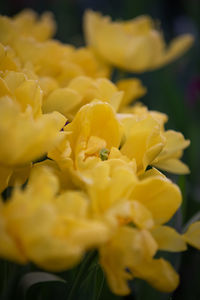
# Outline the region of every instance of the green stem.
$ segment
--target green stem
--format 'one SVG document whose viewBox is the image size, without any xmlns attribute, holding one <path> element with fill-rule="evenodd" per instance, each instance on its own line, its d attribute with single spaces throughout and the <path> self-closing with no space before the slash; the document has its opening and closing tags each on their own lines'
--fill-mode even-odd
<svg viewBox="0 0 200 300">
<path fill-rule="evenodd" d="M 76 299 L 74 298 L 76 291 L 80 285 L 81 281 L 82 281 L 82 277 L 83 277 L 86 271 L 89 267 L 91 263 L 96 255 L 96 253 L 97 252 L 93 251 L 88 254 L 83 262 L 80 267 L 78 271 L 78 273 L 75 279 L 69 292 L 67 300 L 72 300 Z"/>
</svg>

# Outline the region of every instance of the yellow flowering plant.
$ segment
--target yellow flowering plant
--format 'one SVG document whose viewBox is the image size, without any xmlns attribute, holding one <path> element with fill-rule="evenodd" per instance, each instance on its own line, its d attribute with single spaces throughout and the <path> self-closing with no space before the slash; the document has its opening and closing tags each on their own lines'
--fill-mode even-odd
<svg viewBox="0 0 200 300">
<path fill-rule="evenodd" d="M 188 35 L 184 35 L 174 40 L 167 49 L 161 32 L 150 17 L 142 16 L 130 21 L 112 23 L 108 17 L 103 17 L 98 13 L 87 11 L 84 18 L 84 29 L 88 46 L 77 49 L 73 45 L 64 44 L 52 38 L 56 25 L 51 13 L 44 13 L 40 18 L 33 11 L 27 10 L 12 18 L 0 16 L 0 172 L 0 188 L 2 193 L 0 200 L 0 257 L 5 260 L 27 266 L 34 266 L 48 272 L 65 272 L 71 269 L 75 270 L 71 285 L 67 287 L 67 300 L 75 299 L 82 282 L 94 268 L 101 268 L 111 290 L 115 295 L 123 296 L 132 292 L 132 282 L 138 279 L 142 279 L 159 291 L 168 293 L 174 291 L 179 283 L 179 275 L 172 263 L 163 256 L 161 251 L 174 252 L 186 251 L 188 244 L 200 250 L 200 221 L 194 222 L 183 232 L 178 232 L 170 223 L 182 204 L 182 196 L 180 188 L 167 177 L 168 173 L 181 174 L 189 174 L 189 167 L 181 161 L 184 149 L 191 143 L 180 132 L 164 129 L 168 118 L 166 114 L 150 110 L 142 104 L 134 101 L 148 92 L 138 78 L 123 78 L 114 83 L 111 79 L 111 67 L 116 66 L 125 70 L 141 72 L 161 67 L 179 56 L 191 46 L 194 37 Z"/>
</svg>

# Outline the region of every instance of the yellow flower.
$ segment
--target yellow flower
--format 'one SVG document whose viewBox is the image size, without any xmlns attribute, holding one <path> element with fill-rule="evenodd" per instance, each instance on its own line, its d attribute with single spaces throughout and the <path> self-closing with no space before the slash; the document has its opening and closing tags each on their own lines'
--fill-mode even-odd
<svg viewBox="0 0 200 300">
<path fill-rule="evenodd" d="M 174 131 L 170 130 L 165 131 L 164 126 L 168 119 L 167 115 L 156 111 L 150 111 L 144 106 L 139 103 L 131 107 L 127 107 L 122 110 L 123 114 L 118 115 L 119 119 L 124 123 L 125 127 L 125 132 L 131 132 L 131 123 L 134 123 L 137 118 L 140 122 L 144 122 L 144 120 L 150 117 L 155 120 L 159 124 L 161 132 L 160 133 L 162 137 L 164 144 L 162 149 L 160 153 L 156 156 L 154 160 L 148 163 L 162 170 L 177 174 L 185 174 L 189 173 L 189 167 L 180 160 L 183 154 L 183 150 L 190 145 L 190 141 L 185 139 L 183 135 L 179 132 Z"/>
<path fill-rule="evenodd" d="M 52 148 L 55 144 L 61 140 L 60 130 L 64 125 L 66 121 L 64 117 L 56 111 L 50 114 L 42 115 L 41 109 L 42 99 L 42 92 L 38 84 L 35 80 L 28 80 L 24 74 L 20 72 L 6 71 L 0 75 L 0 84 L 1 88 L 0 95 L 0 116 L 1 120 L 0 129 L 0 142 L 1 146 L 0 151 L 0 162 L 1 174 L 0 181 L 1 191 L 6 187 L 11 176 L 11 175 L 18 178 L 13 181 L 23 182 L 22 178 L 25 180 L 28 173 L 26 170 L 30 167 L 30 162 L 39 158 Z M 22 177 L 19 172 L 18 173 L 19 168 L 23 168 L 20 172 L 25 173 Z M 12 175 L 13 170 L 15 174 Z"/>
<path fill-rule="evenodd" d="M 101 161 L 101 155 L 100 151 L 105 148 L 110 151 L 112 147 L 118 148 L 120 144 L 122 135 L 121 126 L 112 107 L 108 104 L 100 101 L 95 101 L 85 105 L 80 109 L 71 123 L 64 127 L 65 140 L 53 150 L 48 153 L 48 156 L 56 161 L 62 169 L 71 169 L 83 172 L 93 167 L 97 162 Z"/>
<path fill-rule="evenodd" d="M 141 16 L 130 21 L 118 22 L 112 22 L 109 17 L 104 17 L 99 13 L 91 11 L 86 11 L 84 19 L 84 29 L 87 43 L 94 51 L 106 61 L 115 66 L 124 69 L 128 71 L 139 72 L 150 70 L 160 67 L 170 62 L 180 56 L 191 47 L 194 38 L 188 34 L 176 37 L 167 48 L 161 31 L 157 29 L 152 19 L 147 16 Z"/>
<path fill-rule="evenodd" d="M 49 157 L 59 162 L 60 167 L 67 162 L 71 161 L 71 166 L 75 169 L 80 171 L 82 169 L 91 168 L 94 164 L 102 159 L 100 150 L 107 149 L 107 159 L 115 158 L 117 157 L 127 161 L 127 162 L 136 161 L 137 173 L 140 174 L 145 171 L 146 167 L 156 158 L 163 148 L 165 143 L 165 138 L 162 134 L 159 122 L 149 115 L 145 118 L 140 120 L 131 116 L 131 117 L 124 115 L 116 115 L 110 105 L 99 101 L 95 101 L 82 107 L 76 115 L 73 121 L 65 127 L 65 131 L 68 133 L 65 137 L 65 146 L 63 142 L 58 154 L 56 149 L 49 153 Z M 69 154 L 63 155 L 64 152 Z M 122 136 L 124 130 L 124 138 Z M 117 119 L 121 120 L 120 123 Z M 122 123 L 123 125 L 123 132 L 122 129 Z"/>
<path fill-rule="evenodd" d="M 50 39 L 54 33 L 55 29 L 55 23 L 50 12 L 48 12 L 43 14 L 40 19 L 38 17 L 36 13 L 30 10 L 26 10 L 12 18 L 0 16 L 0 25 L 1 29 L 0 36 L 0 42 L 5 45 L 9 45 L 17 55 L 17 65 L 19 63 L 24 72 L 30 76 L 29 79 L 38 79 L 44 89 L 45 96 L 50 91 L 59 86 L 64 88 L 69 82 L 69 81 L 77 76 L 85 75 L 93 78 L 106 77 L 110 76 L 110 68 L 89 49 L 83 47 L 83 48 L 76 49 L 71 45 L 63 44 L 55 40 Z M 6 57 L 7 69 L 11 69 L 11 62 Z M 12 70 L 19 70 L 19 68 L 17 69 L 12 66 Z M 1 57 L 1 49 L 0 51 L 0 59 Z"/>
<path fill-rule="evenodd" d="M 176 231 L 169 227 L 160 225 L 169 221 L 180 205 L 181 201 L 181 193 L 177 186 L 173 184 L 162 174 L 155 169 L 145 172 L 141 178 L 137 179 L 132 167 L 121 159 L 115 158 L 99 162 L 90 170 L 91 174 L 90 179 L 86 183 L 86 188 L 91 200 L 91 215 L 98 219 L 103 220 L 106 224 L 112 228 L 112 233 L 108 242 L 99 247 L 100 258 L 100 262 L 106 274 L 111 290 L 120 295 L 124 295 L 130 292 L 127 281 L 137 277 L 144 279 L 156 288 L 165 292 L 173 291 L 177 286 L 179 281 L 178 276 L 170 264 L 163 259 L 154 259 L 154 255 L 158 249 L 177 252 L 186 250 L 186 244 L 183 238 Z"/>
<path fill-rule="evenodd" d="M 132 167 L 123 160 L 115 158 L 99 162 L 90 170 L 91 174 L 90 179 L 85 185 L 91 200 L 91 214 L 96 218 L 102 220 L 113 229 L 108 242 L 99 247 L 100 258 L 100 262 L 105 272 L 110 287 L 113 292 L 120 295 L 124 295 L 129 293 L 128 281 L 136 277 L 143 279 L 159 290 L 166 292 L 172 291 L 177 287 L 179 280 L 178 275 L 169 263 L 163 259 L 155 259 L 154 256 L 158 249 L 169 251 L 177 252 L 186 250 L 186 244 L 182 236 L 170 227 L 159 225 L 168 222 L 181 204 L 181 193 L 177 186 L 173 184 L 162 174 L 155 169 L 145 172 L 141 178 L 137 179 Z"/>
<path fill-rule="evenodd" d="M 42 15 L 40 19 L 39 19 L 37 14 L 33 11 L 28 9 L 21 12 L 12 18 L 12 19 L 4 16 L 0 16 L 0 28 L 1 26 L 0 40 L 5 44 L 12 43 L 12 40 L 19 36 L 29 37 L 33 38 L 39 41 L 44 41 L 50 38 L 54 35 L 56 26 L 54 21 L 53 16 L 50 12 L 47 12 Z"/>
<path fill-rule="evenodd" d="M 77 49 L 70 45 L 63 44 L 55 40 L 50 39 L 42 42 L 34 39 L 31 39 L 25 36 L 16 35 L 7 40 L 6 39 L 7 35 L 8 37 L 7 28 L 2 27 L 2 31 L 5 36 L 0 36 L 0 42 L 11 47 L 15 51 L 20 62 L 23 67 L 32 64 L 33 66 L 33 70 L 39 78 L 48 77 L 55 79 L 60 87 L 64 87 L 68 84 L 70 80 L 78 76 L 85 75 L 93 78 L 104 77 L 108 77 L 110 74 L 110 70 L 108 66 L 94 55 L 92 51 L 86 48 L 81 48 Z M 1 17 L 0 22 L 1 24 Z"/>
<path fill-rule="evenodd" d="M 0 106 L 0 116 L 1 120 L 0 129 L 1 152 L 0 163 L 4 166 L 9 166 L 20 165 L 31 161 L 41 156 L 53 146 L 55 142 L 61 138 L 59 131 L 65 123 L 65 118 L 57 112 L 45 115 L 42 115 L 41 109 L 42 99 L 42 92 L 36 81 L 32 80 L 27 80 L 26 76 L 22 73 L 11 71 L 3 73 L 2 79 L 0 76 L 1 91 Z"/>
<path fill-rule="evenodd" d="M 29 112 L 24 113 L 20 111 L 19 107 L 13 103 L 11 98 L 3 97 L 0 100 L 0 116 L 1 120 L 0 131 L 0 141 L 1 145 L 0 152 L 0 165 L 4 170 L 21 166 L 25 167 L 27 163 L 39 158 L 54 146 L 61 138 L 59 132 L 66 120 L 56 112 L 49 115 L 43 115 L 35 120 Z M 12 173 L 9 170 L 1 173 L 1 181 L 3 181 L 2 188 L 5 188 Z M 9 177 L 7 174 L 9 171 Z"/>
<path fill-rule="evenodd" d="M 1 222 L 0 231 L 1 229 L 0 240 L 5 242 L 0 244 L 0 253 L 3 257 L 11 259 L 17 259 L 20 263 L 29 260 L 46 269 L 55 271 L 67 269 L 77 264 L 84 254 L 86 250 L 101 244 L 108 240 L 110 234 L 108 228 L 102 222 L 90 219 L 88 215 L 88 207 L 89 203 L 86 197 L 82 192 L 68 191 L 60 195 L 55 195 L 59 192 L 58 179 L 47 167 L 39 167 L 33 168 L 26 190 L 15 189 L 11 199 L 5 204 L 1 203 Z M 17 251 L 21 254 L 21 258 Z"/>
</svg>

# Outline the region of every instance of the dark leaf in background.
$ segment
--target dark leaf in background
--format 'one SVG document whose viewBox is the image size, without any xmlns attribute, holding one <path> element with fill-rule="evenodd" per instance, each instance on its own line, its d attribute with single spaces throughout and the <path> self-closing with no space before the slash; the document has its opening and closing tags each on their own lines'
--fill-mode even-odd
<svg viewBox="0 0 200 300">
<path fill-rule="evenodd" d="M 27 299 L 33 300 L 40 299 L 49 299 L 47 300 L 56 299 L 65 299 L 66 295 L 67 287 L 67 283 L 65 280 L 58 276 L 50 273 L 42 272 L 32 272 L 25 274 L 21 279 L 18 286 L 18 299 L 26 300 Z"/>
</svg>

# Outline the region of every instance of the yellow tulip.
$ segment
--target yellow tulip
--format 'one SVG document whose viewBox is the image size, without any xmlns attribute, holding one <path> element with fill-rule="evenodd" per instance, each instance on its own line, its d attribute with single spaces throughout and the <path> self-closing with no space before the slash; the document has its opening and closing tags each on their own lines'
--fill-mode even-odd
<svg viewBox="0 0 200 300">
<path fill-rule="evenodd" d="M 3 222 L 0 228 L 1 232 L 1 239 L 5 243 L 0 245 L 0 252 L 2 256 L 11 259 L 16 259 L 17 253 L 16 247 L 24 259 L 17 257 L 18 261 L 22 262 L 29 260 L 48 270 L 57 271 L 63 270 L 71 267 L 78 263 L 86 251 L 92 247 L 97 246 L 108 240 L 110 232 L 106 225 L 99 221 L 88 218 L 88 202 L 86 197 L 83 193 L 74 191 L 68 191 L 60 195 L 55 196 L 59 192 L 58 180 L 48 167 L 38 167 L 33 169 L 27 186 L 25 190 L 16 189 L 8 203 L 2 204 L 1 211 L 1 221 Z M 14 248 L 10 243 L 15 243 Z"/>
<path fill-rule="evenodd" d="M 155 120 L 153 121 L 159 123 L 160 131 L 160 135 L 163 141 L 163 146 L 160 152 L 155 157 L 152 161 L 147 163 L 162 170 L 177 174 L 186 174 L 190 172 L 188 166 L 180 160 L 183 154 L 183 150 L 190 145 L 190 141 L 185 139 L 183 135 L 179 132 L 174 131 L 170 130 L 165 131 L 164 126 L 168 119 L 167 115 L 156 111 L 150 111 L 144 106 L 139 103 L 131 107 L 126 107 L 121 111 L 124 113 L 118 114 L 119 121 L 120 119 L 124 125 L 125 129 L 125 134 L 130 137 L 132 127 L 134 133 L 134 124 L 137 120 L 138 124 L 144 122 L 144 120 L 150 118 Z"/>
<path fill-rule="evenodd" d="M 9 18 L 4 16 L 0 16 L 0 28 L 1 26 L 0 40 L 5 44 L 9 44 L 12 40 L 16 38 L 16 32 L 20 36 L 29 37 L 33 38 L 39 41 L 44 41 L 52 37 L 55 32 L 55 26 L 56 28 L 55 22 L 51 13 L 47 12 L 42 15 L 40 19 L 37 14 L 33 11 L 28 9 L 21 12 L 12 18 Z"/>
<path fill-rule="evenodd" d="M 29 80 L 23 72 L 9 71 L 2 72 L 0 76 L 0 116 L 1 120 L 0 129 L 0 141 L 1 145 L 0 152 L 1 156 L 0 163 L 1 172 L 0 187 L 1 192 L 8 184 L 10 179 L 10 183 L 24 183 L 28 175 L 27 168 L 30 169 L 30 162 L 41 157 L 42 156 L 55 145 L 55 143 L 61 140 L 60 130 L 66 122 L 65 118 L 57 112 L 45 115 L 42 115 L 41 107 L 42 103 L 42 91 L 36 80 Z"/>
<path fill-rule="evenodd" d="M 84 168 L 88 165 L 98 161 L 102 158 L 100 153 L 101 149 L 107 149 L 107 159 L 113 158 L 117 156 L 126 161 L 136 161 L 137 169 L 137 173 L 140 174 L 145 171 L 146 167 L 156 158 L 163 148 L 165 143 L 165 138 L 162 134 L 160 124 L 153 117 L 149 116 L 141 120 L 133 117 L 128 117 L 121 115 L 116 115 L 110 105 L 99 101 L 95 101 L 82 107 L 75 117 L 73 121 L 65 127 L 65 131 L 68 132 L 65 145 L 68 147 L 69 158 L 74 162 L 74 168 L 80 170 L 80 168 Z M 61 162 L 61 160 L 54 152 L 49 153 L 49 157 Z M 121 137 L 124 130 L 124 139 Z M 120 147 L 120 151 L 116 149 Z M 65 151 L 63 147 L 62 152 Z M 64 156 L 62 154 L 62 161 Z M 121 119 L 121 122 L 117 121 Z"/>
<path fill-rule="evenodd" d="M 60 141 L 61 137 L 59 131 L 63 126 L 66 120 L 62 115 L 56 112 L 46 115 L 42 115 L 41 109 L 42 99 L 42 91 L 35 80 L 28 80 L 22 72 L 7 71 L 1 74 L 0 79 L 1 92 L 0 103 L 0 116 L 1 120 L 0 129 L 0 141 L 1 145 L 0 152 L 1 157 L 0 161 L 1 175 L 1 191 L 7 186 L 10 180 L 10 184 L 15 182 L 20 183 L 24 183 L 28 175 L 27 167 L 29 170 L 31 161 L 39 158 L 54 146 L 56 142 Z"/>
<path fill-rule="evenodd" d="M 64 131 L 67 133 L 65 137 L 65 142 L 61 143 L 58 151 L 58 148 L 48 153 L 48 156 L 58 162 L 60 167 L 66 166 L 68 168 L 72 167 L 74 170 L 83 171 L 89 168 L 92 168 L 96 162 L 101 161 L 101 155 L 100 151 L 105 148 L 110 151 L 112 147 L 118 148 L 120 144 L 122 135 L 121 126 L 116 117 L 116 115 L 113 109 L 109 104 L 99 101 L 95 101 L 85 105 L 80 109 L 71 123 L 64 127 Z"/>
<path fill-rule="evenodd" d="M 86 11 L 84 18 L 84 30 L 87 44 L 103 59 L 110 64 L 128 71 L 137 72 L 141 72 L 158 68 L 172 61 L 180 56 L 190 48 L 193 42 L 193 38 L 189 33 L 178 37 L 173 40 L 167 48 L 162 33 L 156 26 L 151 18 L 147 16 L 141 16 L 130 21 L 112 22 L 108 16 L 104 17 L 99 13 L 91 11 Z"/>
<path fill-rule="evenodd" d="M 0 153 L 0 163 L 3 166 L 18 166 L 39 158 L 54 146 L 61 138 L 59 131 L 63 126 L 65 122 L 65 118 L 57 112 L 47 115 L 43 115 L 35 120 L 33 118 L 30 111 L 25 112 L 21 112 L 17 104 L 13 103 L 11 98 L 5 97 L 0 98 L 0 117 L 1 121 L 0 128 L 1 128 L 0 135 L 0 142 L 1 146 Z"/>
</svg>

